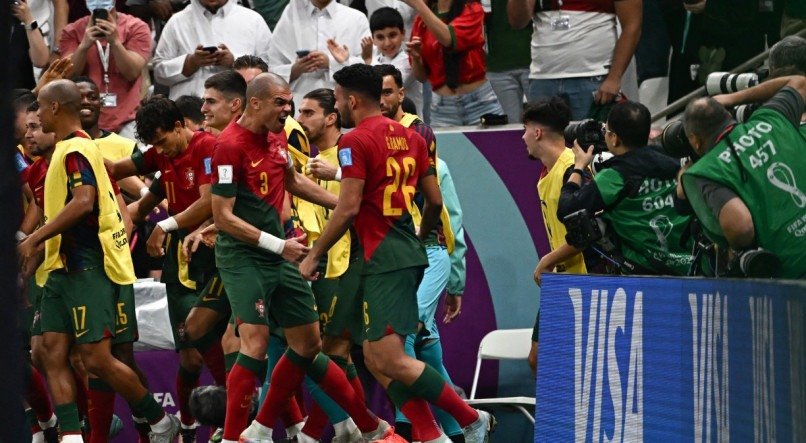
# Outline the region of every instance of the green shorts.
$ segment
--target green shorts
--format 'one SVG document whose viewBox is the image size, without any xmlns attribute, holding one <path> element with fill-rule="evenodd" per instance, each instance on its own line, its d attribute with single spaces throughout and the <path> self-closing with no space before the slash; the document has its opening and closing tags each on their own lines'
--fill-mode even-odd
<svg viewBox="0 0 806 443">
<path fill-rule="evenodd" d="M 120 286 L 109 280 L 101 266 L 93 269 L 72 273 L 55 271 L 50 273 L 43 292 L 40 315 L 42 333 L 53 332 L 73 334 L 77 344 L 93 343 L 113 336 L 118 318 L 116 304 L 120 294 Z"/>
<path fill-rule="evenodd" d="M 216 271 L 199 294 L 195 303 L 194 307 L 206 308 L 216 311 L 226 318 L 229 318 L 231 314 L 231 309 L 229 300 L 219 273 Z"/>
<path fill-rule="evenodd" d="M 423 277 L 424 267 L 416 266 L 378 274 L 363 275 L 359 290 L 359 300 L 363 300 L 363 322 L 365 330 L 365 340 L 376 341 L 392 333 L 396 333 L 403 336 L 416 333 L 418 328 L 419 318 L 417 298 L 417 290 Z"/>
<path fill-rule="evenodd" d="M 31 277 L 28 281 L 27 286 L 27 295 L 30 307 L 20 310 L 24 318 L 22 325 L 30 336 L 35 336 L 42 335 L 40 316 L 41 308 L 41 301 L 44 288 L 37 285 L 35 281 L 35 277 Z"/>
<path fill-rule="evenodd" d="M 302 278 L 297 269 L 287 261 L 269 266 L 243 266 L 235 268 L 218 268 L 228 294 L 236 326 L 241 324 L 274 325 L 285 328 L 309 324 L 318 321 L 318 314 L 314 297 L 309 285 Z"/>
<path fill-rule="evenodd" d="M 198 297 L 196 290 L 188 288 L 179 283 L 166 283 L 166 289 L 168 305 L 168 312 L 176 350 L 188 349 L 193 347 L 193 343 L 186 339 L 184 331 L 185 327 L 185 322 Z"/>
<path fill-rule="evenodd" d="M 120 285 L 119 295 L 116 304 L 116 324 L 115 335 L 112 340 L 112 344 L 130 343 L 137 341 L 139 337 L 139 333 L 136 315 L 134 291 L 134 285 Z"/>
<path fill-rule="evenodd" d="M 323 324 L 323 332 L 325 336 L 339 337 L 352 340 L 354 344 L 361 345 L 364 339 L 364 326 L 362 304 L 359 295 L 359 287 L 361 283 L 361 276 L 363 269 L 363 259 L 360 257 L 351 259 L 348 269 L 338 279 L 338 284 L 329 301 L 324 306 L 320 305 L 323 313 L 320 317 L 326 320 Z M 316 303 L 320 303 L 319 298 Z"/>
</svg>

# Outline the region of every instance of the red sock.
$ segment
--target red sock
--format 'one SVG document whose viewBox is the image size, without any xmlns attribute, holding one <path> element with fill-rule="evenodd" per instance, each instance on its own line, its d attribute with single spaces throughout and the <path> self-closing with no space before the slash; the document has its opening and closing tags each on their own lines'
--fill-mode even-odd
<svg viewBox="0 0 806 443">
<path fill-rule="evenodd" d="M 89 381 L 90 388 L 87 392 L 88 398 L 88 416 L 91 432 L 89 443 L 107 443 L 109 438 L 109 432 L 114 408 L 115 394 L 114 390 L 99 379 L 91 378 Z"/>
<path fill-rule="evenodd" d="M 238 440 L 241 432 L 247 427 L 248 416 L 252 405 L 252 398 L 254 394 L 257 376 L 255 372 L 241 364 L 241 358 L 258 361 L 245 356 L 239 355 L 239 361 L 235 363 L 229 374 L 227 381 L 227 407 L 226 411 L 223 438 L 229 440 Z"/>
<path fill-rule="evenodd" d="M 288 401 L 286 408 L 282 412 L 280 418 L 283 423 L 285 428 L 287 428 L 298 423 L 302 422 L 304 418 L 302 415 L 300 408 L 296 399 L 296 394 Z"/>
<path fill-rule="evenodd" d="M 34 367 L 30 366 L 31 373 L 25 398 L 27 402 L 33 410 L 36 415 L 38 421 L 43 422 L 47 422 L 52 417 L 53 413 L 52 405 L 48 393 L 44 378 L 38 370 Z"/>
<path fill-rule="evenodd" d="M 202 355 L 204 361 L 213 378 L 216 385 L 225 386 L 227 376 L 225 370 L 224 356 L 220 341 L 216 341 L 207 349 L 206 349 Z"/>
<path fill-rule="evenodd" d="M 331 360 L 327 359 L 327 368 L 320 380 L 316 382 L 338 405 L 342 407 L 355 422 L 357 427 L 363 432 L 368 432 L 377 429 L 379 423 L 378 418 L 370 413 L 365 404 L 363 398 L 359 398 L 347 380 L 345 372 Z"/>
<path fill-rule="evenodd" d="M 351 386 L 356 394 L 363 403 L 366 404 L 366 400 L 365 393 L 362 382 L 361 382 L 360 378 L 356 375 L 351 378 L 348 373 L 348 381 Z"/>
<path fill-rule="evenodd" d="M 312 403 L 311 411 L 302 430 L 306 435 L 315 439 L 319 440 L 324 432 L 325 427 L 329 420 L 323 409 L 315 402 Z"/>
<path fill-rule="evenodd" d="M 84 378 L 75 371 L 73 371 L 73 374 L 76 387 L 76 402 L 78 411 L 80 416 L 87 417 L 88 413 L 88 400 L 87 387 Z"/>
<path fill-rule="evenodd" d="M 465 401 L 460 398 L 451 385 L 445 383 L 441 393 L 437 399 L 431 403 L 442 409 L 454 417 L 458 424 L 463 428 L 477 421 L 479 417 L 477 411 L 469 406 Z"/>
<path fill-rule="evenodd" d="M 436 439 L 443 434 L 438 427 L 427 402 L 420 398 L 414 397 L 401 406 L 401 412 L 408 418 L 412 425 L 412 440 L 425 441 Z"/>
<path fill-rule="evenodd" d="M 306 414 L 307 409 L 305 403 L 302 385 L 301 385 L 294 394 L 293 398 L 296 403 L 298 408 L 300 412 L 300 417 L 303 418 Z"/>
<path fill-rule="evenodd" d="M 271 375 L 271 382 L 269 386 L 269 390 L 263 404 L 256 417 L 256 420 L 263 425 L 269 427 L 274 427 L 278 418 L 289 401 L 293 393 L 301 384 L 305 375 L 305 370 L 301 367 L 292 363 L 286 355 L 283 355 L 276 364 Z"/>
<path fill-rule="evenodd" d="M 190 410 L 189 401 L 192 390 L 199 385 L 199 378 L 200 374 L 195 374 L 188 371 L 180 366 L 176 378 L 176 383 L 178 399 L 178 404 L 181 418 L 181 422 L 185 425 L 189 426 L 194 424 L 195 420 Z"/>
</svg>

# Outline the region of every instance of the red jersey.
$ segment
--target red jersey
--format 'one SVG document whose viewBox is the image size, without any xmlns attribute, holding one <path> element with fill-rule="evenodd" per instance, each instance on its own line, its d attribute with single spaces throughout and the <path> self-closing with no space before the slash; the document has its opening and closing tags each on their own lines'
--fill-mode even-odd
<svg viewBox="0 0 806 443">
<path fill-rule="evenodd" d="M 420 178 L 428 174 L 430 163 L 426 143 L 421 136 L 392 120 L 381 115 L 364 119 L 353 131 L 342 136 L 339 142 L 339 158 L 343 178 L 354 178 L 364 180 L 363 194 L 359 213 L 355 221 L 355 227 L 364 250 L 366 263 L 365 273 L 375 274 L 415 266 L 427 265 L 427 260 L 423 246 L 416 237 L 411 215 L 414 196 Z"/>
<path fill-rule="evenodd" d="M 33 193 L 35 202 L 40 208 L 44 208 L 44 188 L 45 180 L 48 168 L 48 162 L 43 158 L 39 158 L 26 169 L 24 175 L 26 181 Z"/>
<path fill-rule="evenodd" d="M 461 14 L 448 23 L 452 39 L 452 49 L 462 55 L 459 70 L 459 84 L 469 84 L 484 79 L 486 75 L 486 70 L 484 26 L 485 15 L 481 4 L 475 0 L 467 3 Z M 428 70 L 428 78 L 434 90 L 441 88 L 446 82 L 444 59 L 444 52 L 445 48 L 425 25 L 421 17 L 417 16 L 413 24 L 412 37 L 420 37 L 422 43 L 421 52 L 422 59 Z"/>
<path fill-rule="evenodd" d="M 287 148 L 287 140 L 284 133 L 267 135 L 252 132 L 233 121 L 218 137 L 213 159 L 212 190 L 213 194 L 228 198 L 236 198 L 233 214 L 260 230 L 271 234 L 279 238 L 285 238 L 280 216 L 282 211 L 285 194 L 285 178 L 286 170 L 293 167 Z M 216 245 L 216 255 L 219 266 L 237 266 L 245 260 L 249 262 L 255 260 L 275 262 L 283 259 L 279 256 L 240 241 L 224 233 L 220 233 Z"/>
<path fill-rule="evenodd" d="M 160 180 L 163 184 L 163 190 L 169 205 L 169 213 L 173 216 L 185 210 L 200 197 L 198 187 L 209 183 L 212 172 L 212 154 L 216 140 L 212 134 L 198 130 L 194 134 L 185 151 L 177 156 L 172 158 L 158 152 L 153 148 L 143 153 L 137 149 L 132 155 L 132 159 L 141 175 L 157 171 L 161 173 Z"/>
</svg>

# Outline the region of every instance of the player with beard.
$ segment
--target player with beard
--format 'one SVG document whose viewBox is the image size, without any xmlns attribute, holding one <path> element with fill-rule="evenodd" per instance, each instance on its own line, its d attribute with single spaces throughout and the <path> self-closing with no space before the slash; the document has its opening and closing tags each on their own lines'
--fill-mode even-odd
<svg viewBox="0 0 806 443">
<path fill-rule="evenodd" d="M 416 333 L 418 324 L 417 289 L 428 261 L 421 243 L 436 226 L 442 208 L 442 198 L 424 139 L 398 123 L 381 115 L 380 106 L 382 78 L 368 65 L 355 64 L 335 73 L 337 106 L 344 127 L 356 126 L 355 130 L 343 136 L 339 142 L 339 158 L 343 173 L 339 201 L 324 232 L 300 266 L 300 272 L 308 280 L 318 279 L 318 261 L 346 231 L 353 220 L 364 251 L 365 266 L 356 303 L 347 309 L 363 309 L 365 333 L 363 346 L 367 365 L 383 386 L 396 406 L 412 421 L 416 432 L 412 437 L 420 441 L 450 441 L 435 423 L 427 401 L 449 412 L 464 429 L 466 442 L 485 442 L 494 423 L 491 414 L 470 408 L 432 367 L 406 355 L 404 351 L 405 336 Z M 416 236 L 412 218 L 414 193 L 418 187 L 425 200 L 419 232 Z"/>
</svg>

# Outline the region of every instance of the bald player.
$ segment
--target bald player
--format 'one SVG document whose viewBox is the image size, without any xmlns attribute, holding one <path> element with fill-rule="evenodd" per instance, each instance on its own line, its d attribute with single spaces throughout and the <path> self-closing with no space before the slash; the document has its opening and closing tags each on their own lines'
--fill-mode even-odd
<svg viewBox="0 0 806 443">
<path fill-rule="evenodd" d="M 227 381 L 228 398 L 224 435 L 224 442 L 270 442 L 273 427 L 292 394 L 307 374 L 355 419 L 357 425 L 369 439 L 385 433 L 389 425 L 372 416 L 355 393 L 341 370 L 322 353 L 317 312 L 313 294 L 295 267 L 307 254 L 308 248 L 303 244 L 304 236 L 285 240 L 280 217 L 285 191 L 332 209 L 338 199 L 296 171 L 287 151 L 283 128 L 291 109 L 292 96 L 287 82 L 275 74 L 267 73 L 257 76 L 247 87 L 247 105 L 243 115 L 220 134 L 213 160 L 213 215 L 219 232 L 216 244 L 216 259 L 222 280 L 229 296 L 241 341 L 240 353 Z M 270 322 L 284 329 L 289 348 L 275 367 L 268 395 L 254 422 L 242 433 L 259 369 L 266 354 Z"/>
<path fill-rule="evenodd" d="M 176 436 L 179 428 L 177 418 L 166 414 L 130 368 L 113 357 L 111 351 L 111 340 L 115 336 L 118 310 L 116 305 L 121 285 L 132 284 L 135 279 L 122 212 L 115 196 L 115 189 L 104 166 L 101 154 L 88 135 L 82 130 L 80 116 L 81 94 L 74 82 L 59 79 L 43 87 L 37 99 L 43 132 L 55 132 L 57 142 L 45 182 L 44 213 L 47 223 L 18 246 L 18 253 L 24 264 L 45 247 L 44 269 L 50 273 L 43 294 L 41 312 L 45 365 L 62 434 L 62 443 L 82 442 L 75 398 L 75 388 L 67 356 L 71 346 L 75 345 L 87 370 L 108 384 L 125 399 L 137 414 L 146 417 L 152 428 L 151 442 L 168 442 Z"/>
</svg>

